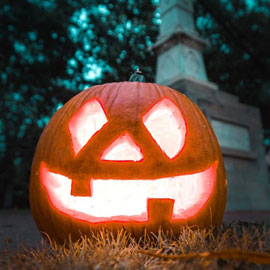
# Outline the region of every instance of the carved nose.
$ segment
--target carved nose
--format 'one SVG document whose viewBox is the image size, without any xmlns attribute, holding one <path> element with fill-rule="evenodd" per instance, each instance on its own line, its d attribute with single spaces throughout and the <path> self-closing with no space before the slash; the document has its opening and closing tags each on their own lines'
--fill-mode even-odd
<svg viewBox="0 0 270 270">
<path fill-rule="evenodd" d="M 144 158 L 141 148 L 136 143 L 133 139 L 128 133 L 129 132 L 126 132 L 120 136 L 107 147 L 102 154 L 100 158 L 101 160 L 122 161 L 140 161 Z"/>
</svg>

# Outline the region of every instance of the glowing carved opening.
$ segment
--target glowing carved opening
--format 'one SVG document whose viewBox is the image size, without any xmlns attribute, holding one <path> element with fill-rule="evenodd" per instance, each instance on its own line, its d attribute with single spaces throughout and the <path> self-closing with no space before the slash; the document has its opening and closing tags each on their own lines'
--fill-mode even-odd
<svg viewBox="0 0 270 270">
<path fill-rule="evenodd" d="M 105 113 L 101 105 L 97 99 L 92 99 L 84 104 L 74 115 L 71 119 L 68 126 L 71 135 L 73 150 L 76 155 L 96 132 L 101 129 L 104 124 L 108 121 L 106 117 Z"/>
<path fill-rule="evenodd" d="M 107 147 L 99 159 L 104 160 L 125 161 L 140 161 L 143 159 L 143 155 L 141 150 L 139 146 L 135 143 L 131 136 L 127 133 L 125 133 L 119 137 L 108 147 Z"/>
<path fill-rule="evenodd" d="M 152 107 L 143 117 L 143 122 L 153 138 L 159 146 L 166 154 L 170 159 L 174 158 L 181 150 L 183 147 L 185 142 L 186 128 L 185 122 L 181 113 L 176 105 L 168 99 L 164 98 Z"/>
<path fill-rule="evenodd" d="M 180 220 L 189 218 L 195 215 L 207 202 L 213 192 L 216 179 L 216 175 L 217 162 L 204 171 L 188 175 L 184 175 L 150 180 L 148 179 L 136 180 L 132 179 L 90 179 L 89 183 L 92 193 L 92 197 L 78 196 L 71 195 L 71 188 L 72 180 L 63 175 L 50 172 L 44 163 L 41 164 L 41 181 L 48 195 L 49 200 L 54 207 L 63 213 L 78 219 L 90 222 L 123 221 L 130 220 L 144 222 L 148 220 L 148 200 L 152 198 L 161 199 L 170 199 L 174 200 L 172 220 Z"/>
</svg>

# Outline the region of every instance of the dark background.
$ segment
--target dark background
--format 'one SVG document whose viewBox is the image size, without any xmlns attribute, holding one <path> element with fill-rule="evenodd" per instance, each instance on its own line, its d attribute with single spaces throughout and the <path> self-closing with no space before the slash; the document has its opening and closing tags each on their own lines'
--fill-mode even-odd
<svg viewBox="0 0 270 270">
<path fill-rule="evenodd" d="M 28 186 L 32 160 L 36 144 L 44 127 L 56 110 L 75 94 L 95 84 L 128 80 L 131 73 L 139 67 L 144 72 L 148 82 L 154 82 L 156 60 L 155 55 L 147 49 L 156 41 L 160 23 L 158 0 L 101 0 L 97 1 L 75 0 L 0 0 L 0 167 L 0 208 L 28 208 Z M 237 95 L 241 102 L 256 106 L 261 109 L 266 149 L 270 144 L 270 0 L 255 0 L 248 3 L 244 0 L 196 0 L 194 4 L 196 27 L 202 36 L 210 41 L 211 45 L 204 53 L 205 61 L 209 80 L 218 84 L 220 89 Z"/>
</svg>

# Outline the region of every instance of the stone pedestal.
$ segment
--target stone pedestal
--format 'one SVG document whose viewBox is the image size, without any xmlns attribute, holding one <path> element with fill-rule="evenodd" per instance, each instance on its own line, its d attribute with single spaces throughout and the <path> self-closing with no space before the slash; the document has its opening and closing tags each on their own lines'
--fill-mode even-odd
<svg viewBox="0 0 270 270">
<path fill-rule="evenodd" d="M 222 150 L 228 182 L 228 190 L 227 211 L 247 211 L 270 210 L 270 184 L 267 178 L 267 174 L 261 124 L 260 114 L 258 109 L 254 107 L 240 103 L 237 97 L 220 90 L 217 85 L 208 81 L 203 59 L 202 51 L 208 44 L 198 36 L 194 28 L 193 15 L 193 0 L 160 0 L 160 9 L 162 21 L 160 33 L 158 40 L 152 49 L 157 53 L 157 73 L 156 82 L 160 84 L 166 85 L 183 93 L 196 103 L 205 114 L 212 125 Z"/>
<path fill-rule="evenodd" d="M 216 90 L 213 84 L 209 83 L 201 83 L 190 78 L 183 78 L 169 85 L 167 85 L 187 95 L 191 100 L 197 104 L 207 117 L 213 128 L 218 139 L 223 154 L 228 182 L 228 188 L 227 211 L 241 211 L 245 210 L 249 211 L 266 210 L 270 210 L 270 184 L 267 179 L 267 175 L 261 123 L 259 110 L 254 107 L 240 103 L 237 97 L 220 90 Z"/>
</svg>

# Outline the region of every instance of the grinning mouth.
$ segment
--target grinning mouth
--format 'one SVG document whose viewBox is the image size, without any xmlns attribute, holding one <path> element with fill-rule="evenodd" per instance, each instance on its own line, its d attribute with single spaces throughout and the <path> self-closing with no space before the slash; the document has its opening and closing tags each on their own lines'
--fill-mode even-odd
<svg viewBox="0 0 270 270">
<path fill-rule="evenodd" d="M 208 201 L 213 191 L 216 179 L 217 162 L 215 162 L 208 168 L 204 171 L 192 174 L 176 176 L 151 180 L 147 179 L 138 180 L 130 179 L 90 179 L 89 184 L 91 188 L 92 196 L 75 196 L 71 195 L 71 188 L 72 180 L 65 176 L 49 171 L 44 161 L 41 165 L 41 182 L 47 193 L 50 203 L 61 212 L 74 218 L 92 223 L 116 221 L 131 221 L 146 222 L 150 219 L 148 215 L 149 209 L 149 199 L 169 199 L 173 201 L 172 221 L 187 219 L 190 218 L 199 212 Z"/>
</svg>

